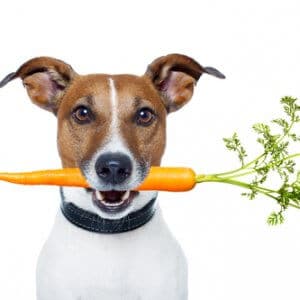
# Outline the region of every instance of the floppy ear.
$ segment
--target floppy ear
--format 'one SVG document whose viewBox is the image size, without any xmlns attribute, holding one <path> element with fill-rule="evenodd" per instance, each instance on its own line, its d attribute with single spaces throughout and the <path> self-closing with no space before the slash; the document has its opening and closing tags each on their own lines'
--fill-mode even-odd
<svg viewBox="0 0 300 300">
<path fill-rule="evenodd" d="M 44 109 L 51 111 L 56 114 L 60 101 L 66 89 L 77 74 L 73 70 L 71 66 L 59 60 L 49 57 L 39 57 L 30 60 L 23 64 L 16 72 L 8 74 L 0 83 L 0 88 L 4 86 L 12 80 L 19 77 L 21 78 L 29 96 L 33 103 Z"/>
<path fill-rule="evenodd" d="M 169 54 L 169 55 L 161 57 L 153 61 L 148 67 L 145 75 L 149 77 L 157 90 L 161 95 L 166 108 L 169 113 L 177 110 L 186 104 L 191 98 L 193 94 L 194 87 L 202 74 L 204 73 L 212 75 L 218 78 L 226 78 L 223 74 L 216 69 L 211 67 L 203 67 L 190 57 L 179 54 Z"/>
</svg>

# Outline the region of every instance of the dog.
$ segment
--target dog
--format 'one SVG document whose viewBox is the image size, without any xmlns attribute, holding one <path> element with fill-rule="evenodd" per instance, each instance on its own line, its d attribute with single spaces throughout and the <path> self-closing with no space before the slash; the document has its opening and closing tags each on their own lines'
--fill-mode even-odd
<svg viewBox="0 0 300 300">
<path fill-rule="evenodd" d="M 37 265 L 37 300 L 184 300 L 188 298 L 187 278 L 187 263 L 182 249 L 167 227 L 157 201 L 157 192 L 153 191 L 136 192 L 135 188 L 143 182 L 151 166 L 159 166 L 164 152 L 166 136 L 166 118 L 169 113 L 177 111 L 191 100 L 195 84 L 202 74 L 209 74 L 221 79 L 226 77 L 215 68 L 202 66 L 190 57 L 179 54 L 169 54 L 153 61 L 142 76 L 97 74 L 81 75 L 75 72 L 71 66 L 60 60 L 49 57 L 37 57 L 26 62 L 17 71 L 6 76 L 0 83 L 1 88 L 13 79 L 21 78 L 31 100 L 36 105 L 51 112 L 57 117 L 58 123 L 57 142 L 63 168 L 79 167 L 91 188 L 62 187 L 60 191 L 62 200 L 52 231 L 40 254 Z"/>
</svg>

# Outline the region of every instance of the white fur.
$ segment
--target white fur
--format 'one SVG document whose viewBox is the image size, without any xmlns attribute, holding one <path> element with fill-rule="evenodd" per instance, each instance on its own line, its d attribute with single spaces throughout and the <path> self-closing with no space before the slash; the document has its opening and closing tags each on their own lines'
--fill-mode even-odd
<svg viewBox="0 0 300 300">
<path fill-rule="evenodd" d="M 118 121 L 118 102 L 117 93 L 114 82 L 112 78 L 109 78 L 110 96 L 111 108 L 112 118 L 111 125 L 112 135 L 115 135 L 115 131 L 117 131 L 119 126 Z"/>
<path fill-rule="evenodd" d="M 37 300 L 44 300 L 182 300 L 187 300 L 187 264 L 183 253 L 179 245 L 170 232 L 163 218 L 159 205 L 153 218 L 142 227 L 125 233 L 115 234 L 102 234 L 89 232 L 79 228 L 68 222 L 59 210 L 53 229 L 39 257 L 37 268 Z M 67 202 L 75 199 L 69 199 L 69 194 L 65 193 Z"/>
</svg>

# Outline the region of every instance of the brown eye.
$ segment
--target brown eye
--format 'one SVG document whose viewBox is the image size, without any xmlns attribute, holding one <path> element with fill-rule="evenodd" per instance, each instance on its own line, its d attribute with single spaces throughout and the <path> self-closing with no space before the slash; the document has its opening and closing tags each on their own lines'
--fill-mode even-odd
<svg viewBox="0 0 300 300">
<path fill-rule="evenodd" d="M 88 108 L 84 106 L 80 106 L 76 108 L 75 108 L 72 114 L 73 118 L 77 123 L 81 124 L 85 124 L 91 122 L 93 118 L 93 116 L 89 108 Z"/>
<path fill-rule="evenodd" d="M 141 108 L 141 109 L 137 111 L 136 118 L 136 123 L 141 126 L 148 126 L 152 124 L 156 117 L 153 111 L 149 108 Z"/>
</svg>

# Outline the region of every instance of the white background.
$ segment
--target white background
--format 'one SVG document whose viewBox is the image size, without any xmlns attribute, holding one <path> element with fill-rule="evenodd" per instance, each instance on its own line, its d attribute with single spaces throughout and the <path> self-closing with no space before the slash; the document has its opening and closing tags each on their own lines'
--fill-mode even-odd
<svg viewBox="0 0 300 300">
<path fill-rule="evenodd" d="M 250 130 L 252 123 L 270 120 L 280 115 L 279 98 L 285 95 L 300 96 L 300 5 L 295 1 L 233 1 L 127 1 L 85 1 L 79 4 L 74 1 L 6 1 L 1 4 L 0 17 L 1 38 L 0 73 L 1 78 L 13 71 L 28 59 L 36 56 L 47 55 L 62 59 L 71 64 L 78 73 L 94 72 L 142 74 L 148 64 L 156 57 L 174 52 L 190 55 L 202 64 L 216 67 L 227 76 L 226 81 L 207 76 L 201 78 L 192 101 L 182 110 L 169 116 L 168 125 L 168 144 L 163 164 L 167 166 L 190 166 L 200 172 L 219 172 L 238 167 L 237 159 L 223 147 L 222 138 L 238 130 L 252 157 L 260 151 L 255 142 L 256 137 Z M 278 206 L 270 200 L 260 197 L 252 202 L 240 196 L 241 189 L 207 182 L 190 192 L 181 194 L 161 193 L 159 198 L 166 220 L 182 245 L 189 261 L 189 277 L 190 299 L 234 299 L 300 299 L 299 283 L 300 221 L 300 212 L 290 209 L 285 225 L 275 228 L 267 226 L 265 221 L 268 214 Z M 51 228 L 59 203 L 58 189 L 54 187 L 25 187 L 0 182 L 0 291 L 1 299 L 33 299 L 35 295 L 35 266 L 38 254 Z M 0 170 L 19 171 L 61 167 L 56 148 L 56 121 L 53 115 L 34 106 L 30 103 L 20 81 L 16 80 L 0 91 L 1 108 L 0 121 Z"/>
</svg>

